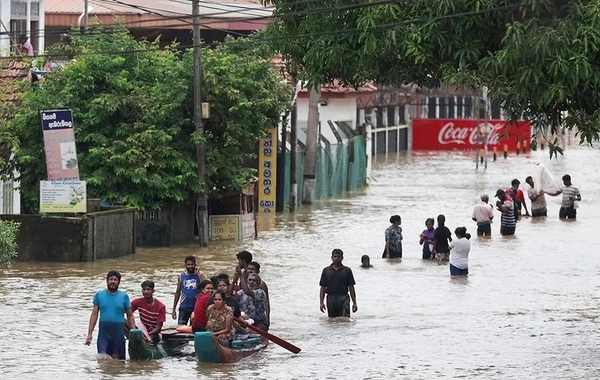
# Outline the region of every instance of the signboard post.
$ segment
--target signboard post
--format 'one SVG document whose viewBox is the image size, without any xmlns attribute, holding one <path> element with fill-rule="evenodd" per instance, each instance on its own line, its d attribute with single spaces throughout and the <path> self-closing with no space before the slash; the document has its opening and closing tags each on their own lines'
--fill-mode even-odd
<svg viewBox="0 0 600 380">
<path fill-rule="evenodd" d="M 72 111 L 69 109 L 56 109 L 54 110 L 41 110 L 40 115 L 43 133 L 47 170 L 47 179 L 53 181 L 62 181 L 79 180 L 78 162 L 77 158 L 74 133 L 74 127 Z"/>
<path fill-rule="evenodd" d="M 259 148 L 259 152 L 258 169 L 259 173 L 258 194 L 259 212 L 274 212 L 276 200 L 277 164 L 276 160 L 277 146 L 277 128 L 270 128 L 266 130 L 268 137 L 260 139 Z"/>
</svg>

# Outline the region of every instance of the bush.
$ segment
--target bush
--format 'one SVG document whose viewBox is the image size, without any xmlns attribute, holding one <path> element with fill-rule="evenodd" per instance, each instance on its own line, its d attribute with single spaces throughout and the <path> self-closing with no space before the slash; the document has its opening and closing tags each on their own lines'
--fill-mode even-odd
<svg viewBox="0 0 600 380">
<path fill-rule="evenodd" d="M 19 222 L 0 220 L 0 267 L 11 267 L 14 263 L 17 256 L 17 243 L 16 241 L 20 226 Z"/>
</svg>

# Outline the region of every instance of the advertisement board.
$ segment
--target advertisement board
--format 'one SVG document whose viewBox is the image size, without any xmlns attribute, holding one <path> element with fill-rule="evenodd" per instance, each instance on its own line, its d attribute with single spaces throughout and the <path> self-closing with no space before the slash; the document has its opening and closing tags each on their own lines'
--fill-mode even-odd
<svg viewBox="0 0 600 380">
<path fill-rule="evenodd" d="M 40 181 L 40 213 L 85 213 L 87 209 L 86 181 Z"/>
<path fill-rule="evenodd" d="M 499 152 L 503 151 L 505 144 L 508 151 L 516 151 L 518 142 L 521 146 L 525 142 L 528 147 L 531 139 L 531 128 L 529 122 L 519 122 L 506 125 L 506 120 L 488 120 L 486 124 L 482 120 L 468 119 L 413 119 L 412 146 L 413 150 L 472 150 L 477 149 L 479 140 L 479 147 L 483 149 L 483 141 L 487 128 L 487 136 L 488 150 L 496 147 Z"/>
<path fill-rule="evenodd" d="M 258 162 L 259 181 L 258 182 L 258 212 L 275 212 L 276 197 L 277 167 L 277 162 L 276 158 L 277 150 L 277 128 L 270 128 L 266 130 L 268 137 L 260 139 L 259 147 Z"/>
<path fill-rule="evenodd" d="M 57 109 L 53 110 L 41 110 L 40 114 L 43 136 L 47 170 L 47 179 L 56 181 L 79 180 L 78 162 L 75 143 L 73 118 L 71 109 Z"/>
</svg>

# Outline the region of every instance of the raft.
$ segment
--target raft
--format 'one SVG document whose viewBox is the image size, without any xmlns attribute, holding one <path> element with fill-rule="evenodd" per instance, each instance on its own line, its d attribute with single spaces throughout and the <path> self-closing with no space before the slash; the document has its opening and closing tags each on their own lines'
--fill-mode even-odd
<svg viewBox="0 0 600 380">
<path fill-rule="evenodd" d="M 163 331 L 162 333 L 163 341 L 156 345 L 151 342 L 148 342 L 141 329 L 131 329 L 129 333 L 129 343 L 128 347 L 130 359 L 133 360 L 144 360 L 161 359 L 170 356 L 176 356 L 182 354 L 182 350 L 193 338 L 193 334 L 181 333 L 174 331 Z"/>
<path fill-rule="evenodd" d="M 222 344 L 219 339 L 215 338 L 213 334 L 209 332 L 197 332 L 194 336 L 194 348 L 198 362 L 203 363 L 234 363 L 263 349 L 268 345 L 268 339 L 261 337 L 252 337 L 242 340 L 234 340 L 231 344 L 231 348 Z"/>
</svg>

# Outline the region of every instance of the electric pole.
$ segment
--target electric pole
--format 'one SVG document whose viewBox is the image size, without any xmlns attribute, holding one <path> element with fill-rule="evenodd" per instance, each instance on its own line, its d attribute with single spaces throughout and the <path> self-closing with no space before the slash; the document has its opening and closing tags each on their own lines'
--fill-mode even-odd
<svg viewBox="0 0 600 380">
<path fill-rule="evenodd" d="M 193 0 L 192 6 L 193 24 L 193 69 L 194 108 L 193 117 L 197 136 L 199 140 L 196 146 L 197 164 L 197 173 L 201 188 L 196 204 L 196 216 L 198 231 L 199 245 L 205 248 L 208 244 L 208 216 L 206 192 L 205 167 L 205 148 L 203 140 L 204 136 L 202 105 L 202 73 L 201 50 L 200 17 L 200 9 L 199 0 Z"/>
<path fill-rule="evenodd" d="M 319 113 L 320 93 L 320 85 L 315 85 L 315 87 L 310 90 L 309 97 L 308 120 L 306 142 L 306 152 L 304 164 L 303 186 L 302 203 L 305 204 L 310 204 L 314 203 L 315 197 L 315 187 L 316 169 L 317 151 L 319 131 L 319 123 L 320 117 Z"/>
</svg>

